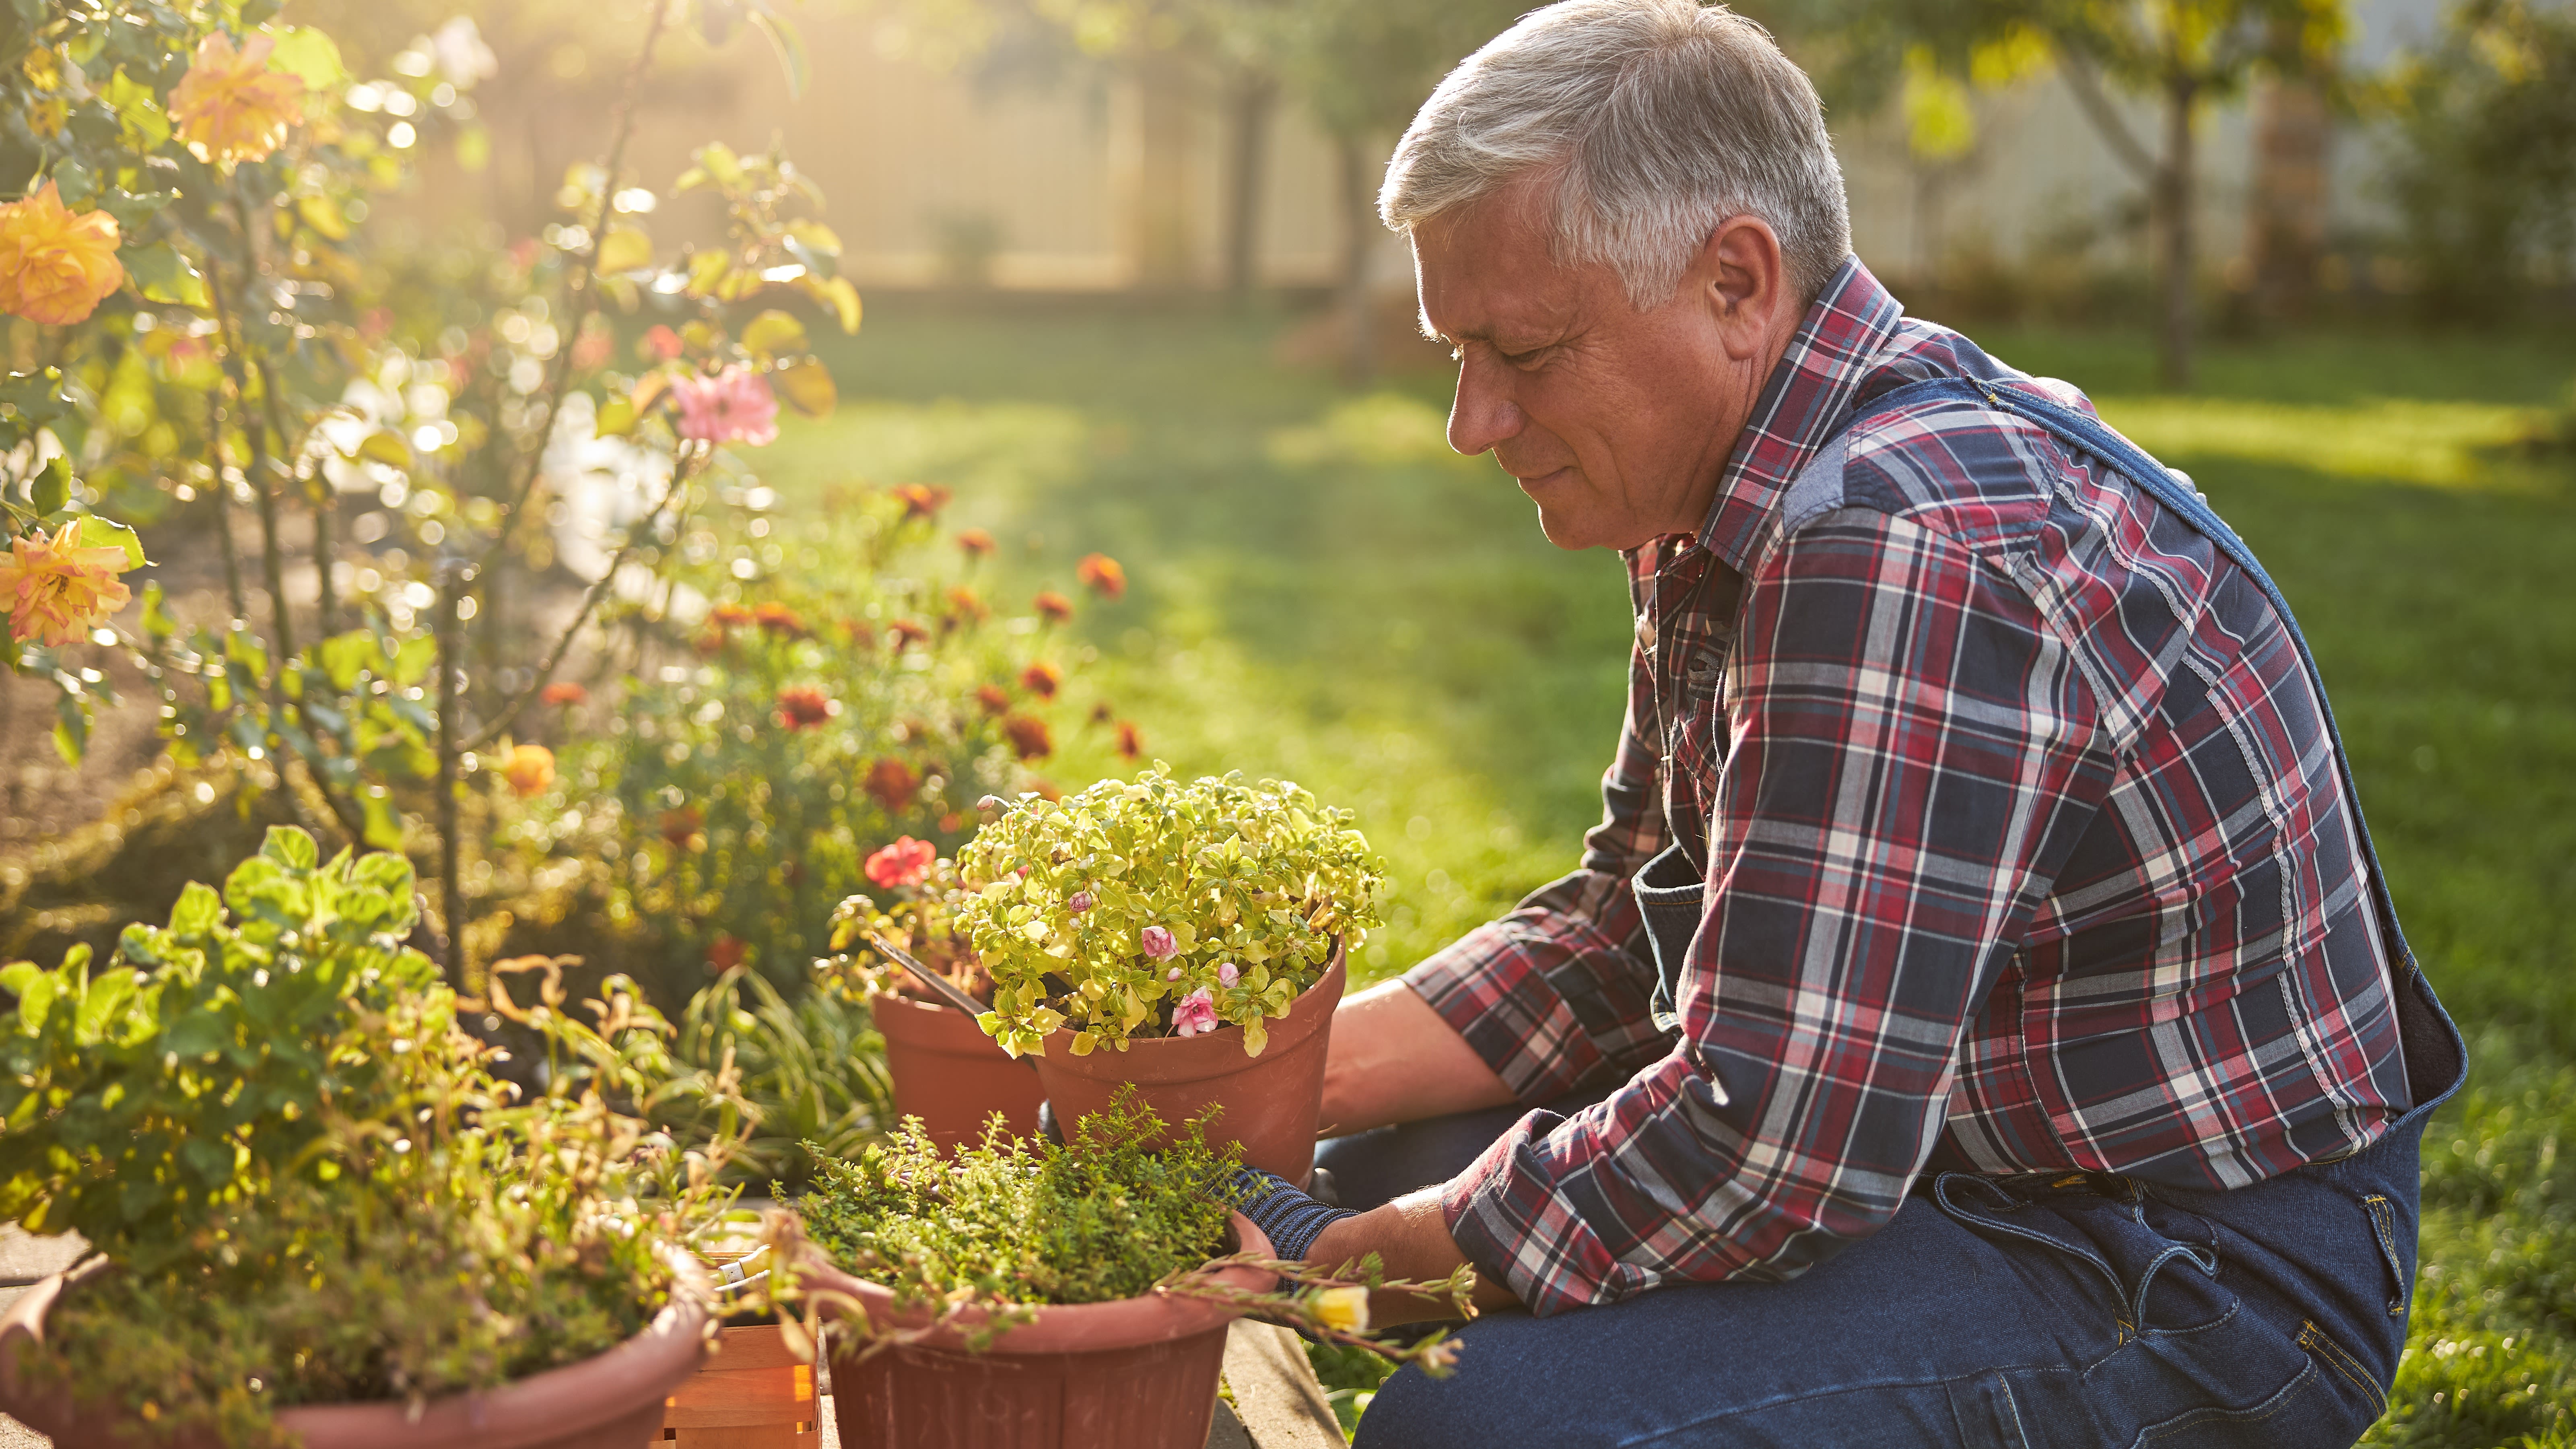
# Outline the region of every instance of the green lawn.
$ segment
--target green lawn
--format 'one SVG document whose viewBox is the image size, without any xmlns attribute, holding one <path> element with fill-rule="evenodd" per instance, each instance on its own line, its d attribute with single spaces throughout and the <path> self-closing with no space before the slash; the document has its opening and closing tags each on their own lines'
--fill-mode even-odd
<svg viewBox="0 0 2576 1449">
<path fill-rule="evenodd" d="M 1186 315 L 954 315 L 887 304 L 835 361 L 849 404 L 830 422 L 793 427 L 768 456 L 769 479 L 792 503 L 841 478 L 949 483 L 964 519 L 1001 535 L 1015 573 L 1061 577 L 1078 553 L 1102 549 L 1129 566 L 1129 597 L 1085 616 L 1098 681 L 1177 769 L 1284 774 L 1351 808 L 1394 869 L 1391 924 L 1365 951 L 1366 973 L 1392 972 L 1571 865 L 1619 722 L 1629 624 L 1615 560 L 1551 550 L 1509 479 L 1440 446 L 1446 377 L 1415 373 L 1361 395 L 1273 361 L 1279 322 Z M 2576 1158 L 2576 568 L 2576 492 L 2564 469 L 2508 459 L 2497 450 L 2576 376 L 2576 344 L 2340 334 L 2211 351 L 2200 396 L 2153 396 L 2144 340 L 2113 334 L 1982 335 L 1997 356 L 2086 386 L 2112 420 L 2194 477 L 2263 555 L 2296 605 L 2328 678 L 2402 913 L 2432 976 L 2473 1040 L 2474 1082 L 2428 1139 L 2426 1265 L 2397 1406 L 2372 1443 L 2576 1445 L 2576 1162 L 2560 1163 L 2560 1135 Z M 1062 761 L 1068 773 L 1100 767 L 1092 745 Z"/>
</svg>

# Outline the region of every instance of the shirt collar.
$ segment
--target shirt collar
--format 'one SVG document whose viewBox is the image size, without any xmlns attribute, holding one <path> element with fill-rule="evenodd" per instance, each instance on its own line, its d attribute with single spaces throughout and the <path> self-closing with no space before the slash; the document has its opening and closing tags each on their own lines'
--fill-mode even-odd
<svg viewBox="0 0 2576 1449">
<path fill-rule="evenodd" d="M 1768 520 L 1798 472 L 1820 450 L 1851 410 L 1856 392 L 1902 316 L 1901 306 L 1855 256 L 1846 259 L 1814 302 L 1770 378 L 1722 473 L 1715 499 L 1696 541 L 1733 569 L 1743 569 Z"/>
</svg>

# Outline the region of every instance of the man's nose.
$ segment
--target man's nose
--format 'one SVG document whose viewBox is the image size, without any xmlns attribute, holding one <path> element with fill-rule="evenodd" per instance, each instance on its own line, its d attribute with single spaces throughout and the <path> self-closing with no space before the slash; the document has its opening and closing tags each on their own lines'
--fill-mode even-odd
<svg viewBox="0 0 2576 1449">
<path fill-rule="evenodd" d="M 1522 429 L 1525 420 L 1498 368 L 1470 353 L 1461 360 L 1455 399 L 1447 430 L 1448 443 L 1458 453 L 1469 456 L 1480 454 L 1515 436 Z"/>
</svg>

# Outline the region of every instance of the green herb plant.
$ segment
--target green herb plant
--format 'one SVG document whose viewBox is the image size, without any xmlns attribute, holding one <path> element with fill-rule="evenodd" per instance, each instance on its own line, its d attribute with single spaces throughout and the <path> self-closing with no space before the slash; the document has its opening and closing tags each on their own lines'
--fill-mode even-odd
<svg viewBox="0 0 2576 1449">
<path fill-rule="evenodd" d="M 914 1120 L 854 1161 L 827 1161 L 817 1190 L 802 1199 L 779 1259 L 793 1266 L 816 1252 L 892 1292 L 896 1317 L 925 1317 L 910 1326 L 873 1319 L 856 1299 L 829 1294 L 843 1326 L 861 1340 L 860 1357 L 949 1330 L 979 1353 L 1010 1328 L 1030 1322 L 1039 1305 L 1094 1303 L 1156 1294 L 1213 1301 L 1438 1374 L 1449 1372 L 1459 1346 L 1442 1329 L 1410 1345 L 1384 1344 L 1368 1336 L 1368 1304 L 1373 1293 L 1408 1293 L 1448 1300 L 1458 1320 L 1472 1318 L 1473 1269 L 1463 1267 L 1440 1282 L 1388 1281 L 1375 1255 L 1336 1267 L 1293 1262 L 1254 1252 L 1223 1253 L 1229 1212 L 1237 1200 L 1238 1144 L 1211 1147 L 1205 1131 L 1219 1109 L 1212 1108 L 1166 1137 L 1162 1120 L 1129 1084 L 1102 1113 L 1082 1117 L 1066 1144 L 1011 1138 L 996 1118 L 979 1144 L 943 1155 Z M 1279 1277 L 1282 1287 L 1256 1293 L 1224 1280 L 1225 1270 L 1244 1265 Z M 825 1293 L 788 1287 L 780 1296 L 808 1299 L 805 1332 L 813 1333 Z"/>
<path fill-rule="evenodd" d="M 282 827 L 216 891 L 190 885 L 164 927 L 130 925 L 105 970 L 78 946 L 52 971 L 21 961 L 0 971 L 17 1009 L 0 1031 L 0 1209 L 31 1232 L 78 1231 L 101 1257 L 50 1310 L 45 1343 L 22 1351 L 22 1371 L 85 1402 L 124 1406 L 144 1443 L 286 1444 L 272 1411 L 298 1403 L 427 1397 L 497 1384 L 599 1353 L 638 1331 L 678 1291 L 670 1253 L 712 1227 L 726 1201 L 713 1184 L 743 1122 L 723 1113 L 706 1147 L 684 1151 L 628 1111 L 670 1078 L 666 1024 L 622 977 L 608 978 L 584 1023 L 566 1008 L 559 960 L 497 963 L 488 1000 L 460 998 L 404 939 L 416 919 L 411 867 L 392 854 L 321 860 L 310 836 Z M 468 1015 L 515 1022 L 544 1046 L 546 1087 L 531 1095 L 494 1075 L 506 1057 L 462 1028 Z M 534 976 L 533 1001 L 513 1001 L 510 981 Z"/>
<path fill-rule="evenodd" d="M 1107 779 L 1058 802 L 1025 795 L 982 830 L 960 858 L 965 884 L 976 891 L 959 914 L 994 984 L 993 1009 L 978 1020 L 1011 1054 L 1043 1053 L 1046 1036 L 1069 1024 L 1073 1053 L 1228 1023 L 1243 1027 L 1246 1055 L 1259 1055 L 1266 1042 L 1265 1018 L 1283 1016 L 1328 967 L 1338 940 L 1354 950 L 1378 919 L 1372 893 L 1384 872 L 1347 810 L 1327 809 L 1294 783 L 1206 777 L 1183 783 L 1159 762 L 1132 782 Z"/>
</svg>

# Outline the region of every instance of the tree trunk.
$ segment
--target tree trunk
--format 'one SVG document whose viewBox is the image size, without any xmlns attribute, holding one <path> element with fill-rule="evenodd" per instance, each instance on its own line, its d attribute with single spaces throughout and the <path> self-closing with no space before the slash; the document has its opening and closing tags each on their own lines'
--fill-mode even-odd
<svg viewBox="0 0 2576 1449">
<path fill-rule="evenodd" d="M 2158 173 L 2155 224 L 2158 235 L 2161 305 L 2158 358 L 2160 383 L 2169 390 L 2191 387 L 2195 320 L 2194 189 L 2194 115 L 2197 85 L 2192 78 L 2180 76 L 2169 79 L 2166 86 L 2166 142 Z"/>
<path fill-rule="evenodd" d="M 1374 377 L 1376 363 L 1376 330 L 1368 283 L 1368 258 L 1376 221 L 1372 200 L 1372 177 L 1366 147 L 1358 135 L 1344 134 L 1335 137 L 1344 220 L 1343 247 L 1338 288 L 1343 330 L 1343 377 L 1352 386 L 1364 385 Z"/>
<path fill-rule="evenodd" d="M 1227 179 L 1222 283 L 1227 294 L 1237 309 L 1247 304 L 1257 284 L 1261 206 L 1267 149 L 1278 92 L 1278 80 L 1261 72 L 1245 72 L 1231 96 L 1232 161 Z"/>
<path fill-rule="evenodd" d="M 2247 259 L 2256 316 L 2269 323 L 2294 323 L 2304 318 L 2311 300 L 2317 267 L 2323 256 L 2327 226 L 2329 117 L 2321 86 L 2308 76 L 2284 75 L 2262 85 L 2255 100 L 2253 173 L 2248 212 Z"/>
</svg>

